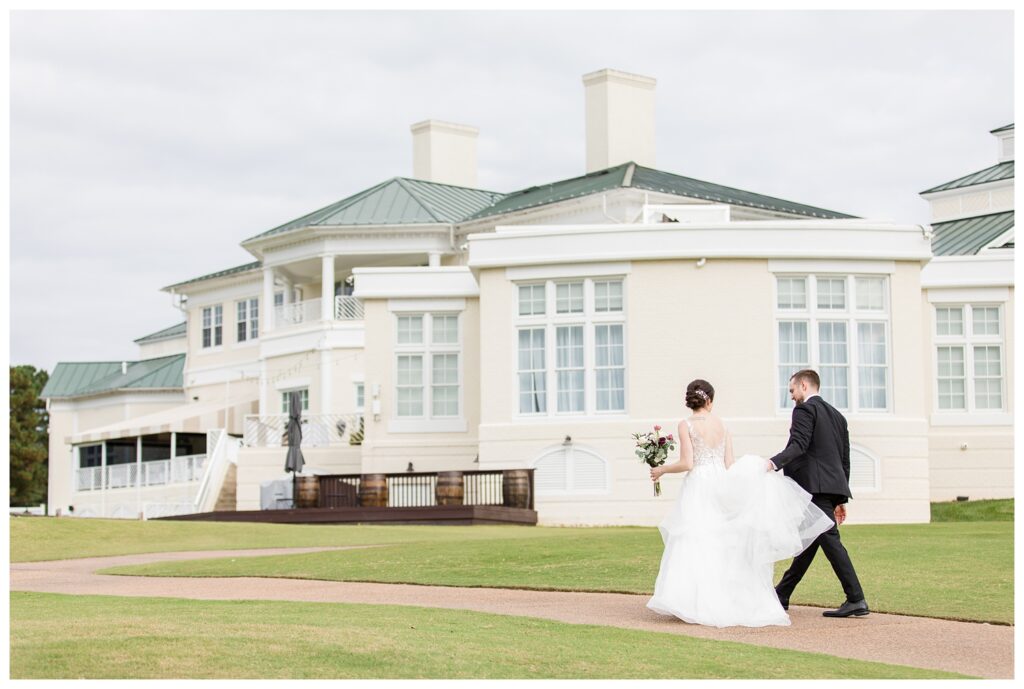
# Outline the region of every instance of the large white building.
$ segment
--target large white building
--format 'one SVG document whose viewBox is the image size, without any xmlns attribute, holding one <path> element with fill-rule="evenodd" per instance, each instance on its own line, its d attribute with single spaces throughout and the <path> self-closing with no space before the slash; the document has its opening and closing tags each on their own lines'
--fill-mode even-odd
<svg viewBox="0 0 1024 689">
<path fill-rule="evenodd" d="M 678 483 L 666 478 L 664 496 L 653 498 L 647 468 L 636 460 L 631 434 L 658 424 L 670 430 L 686 414 L 682 392 L 691 378 L 706 378 L 717 387 L 716 408 L 731 428 L 737 453 L 774 454 L 786 444 L 791 409 L 785 386 L 792 371 L 813 366 L 823 375 L 823 395 L 849 418 L 852 442 L 852 522 L 927 522 L 930 499 L 1012 496 L 1012 126 L 995 131 L 1003 147 L 998 166 L 924 192 L 935 213 L 933 228 L 861 218 L 677 175 L 655 168 L 654 79 L 606 69 L 585 76 L 587 174 L 506 193 L 476 189 L 476 135 L 473 127 L 434 121 L 413 124 L 414 178 L 393 178 L 241 242 L 254 262 L 167 286 L 185 322 L 140 339 L 138 362 L 59 363 L 43 393 L 51 407 L 49 504 L 65 514 L 137 517 L 218 509 L 259 510 L 261 483 L 285 477 L 281 441 L 287 393 L 299 390 L 307 421 L 302 448 L 311 471 L 330 474 L 534 468 L 535 504 L 541 524 L 656 524 L 671 504 Z"/>
</svg>

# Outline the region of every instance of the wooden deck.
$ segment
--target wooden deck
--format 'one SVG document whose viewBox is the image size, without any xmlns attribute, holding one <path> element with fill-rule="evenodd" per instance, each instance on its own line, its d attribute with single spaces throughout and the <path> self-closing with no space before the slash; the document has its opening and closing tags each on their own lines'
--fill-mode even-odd
<svg viewBox="0 0 1024 689">
<path fill-rule="evenodd" d="M 495 505 L 462 505 L 436 506 L 412 507 L 337 507 L 329 508 L 315 507 L 295 509 L 209 512 L 158 518 L 164 520 L 243 522 L 306 524 L 372 523 L 379 524 L 434 524 L 451 525 L 504 524 L 537 525 L 537 514 L 536 510 Z"/>
</svg>

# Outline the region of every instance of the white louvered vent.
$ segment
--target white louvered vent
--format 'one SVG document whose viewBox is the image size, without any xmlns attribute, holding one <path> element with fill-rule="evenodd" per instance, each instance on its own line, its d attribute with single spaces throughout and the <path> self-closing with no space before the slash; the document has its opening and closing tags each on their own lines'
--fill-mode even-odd
<svg viewBox="0 0 1024 689">
<path fill-rule="evenodd" d="M 536 462 L 534 480 L 535 489 L 538 494 L 549 492 L 563 492 L 567 490 L 567 458 L 564 449 L 559 449 L 549 453 Z"/>
<path fill-rule="evenodd" d="M 595 452 L 577 447 L 571 446 L 552 449 L 545 453 L 535 464 L 535 488 L 538 495 L 551 494 L 604 492 L 608 490 L 607 469 L 607 462 Z"/>
<path fill-rule="evenodd" d="M 596 455 L 587 451 L 576 448 L 572 450 L 572 464 L 571 468 L 573 489 L 581 491 L 602 491 L 607 489 L 607 482 L 606 465 L 603 459 Z"/>
<path fill-rule="evenodd" d="M 866 452 L 858 448 L 851 448 L 850 461 L 851 466 L 850 481 L 850 489 L 856 496 L 857 490 L 865 490 L 870 491 L 879 489 L 878 461 Z"/>
</svg>

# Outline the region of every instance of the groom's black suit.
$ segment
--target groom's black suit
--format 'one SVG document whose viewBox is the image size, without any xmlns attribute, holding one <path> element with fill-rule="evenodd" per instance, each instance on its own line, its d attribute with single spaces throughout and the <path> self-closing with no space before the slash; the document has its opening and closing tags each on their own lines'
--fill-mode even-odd
<svg viewBox="0 0 1024 689">
<path fill-rule="evenodd" d="M 857 602 L 865 598 L 847 551 L 841 542 L 834 516 L 835 507 L 848 501 L 851 496 L 849 485 L 850 465 L 850 450 L 848 426 L 842 414 L 816 394 L 794 408 L 789 440 L 786 449 L 770 459 L 778 470 L 785 469 L 785 474 L 812 495 L 812 502 L 834 521 L 832 528 L 822 534 L 805 550 L 796 557 L 776 587 L 780 600 L 787 604 L 792 592 L 807 570 L 820 546 L 844 588 L 848 601 Z"/>
</svg>

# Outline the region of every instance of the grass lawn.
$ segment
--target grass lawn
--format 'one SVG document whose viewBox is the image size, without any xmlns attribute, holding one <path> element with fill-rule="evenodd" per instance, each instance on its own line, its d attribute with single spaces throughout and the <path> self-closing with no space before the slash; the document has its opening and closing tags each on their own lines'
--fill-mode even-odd
<svg viewBox="0 0 1024 689">
<path fill-rule="evenodd" d="M 472 612 L 414 607 L 325 603 L 222 601 L 65 595 L 11 592 L 11 678 L 489 678 L 928 678 L 957 677 L 951 674 L 729 642 L 703 640 L 676 635 Z"/>
<path fill-rule="evenodd" d="M 993 500 L 939 502 L 931 504 L 931 521 L 938 522 L 985 521 L 1003 521 L 1014 522 L 1014 499 L 998 499 Z"/>
</svg>

